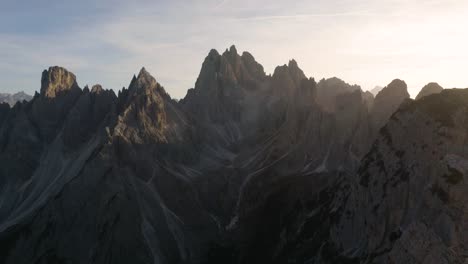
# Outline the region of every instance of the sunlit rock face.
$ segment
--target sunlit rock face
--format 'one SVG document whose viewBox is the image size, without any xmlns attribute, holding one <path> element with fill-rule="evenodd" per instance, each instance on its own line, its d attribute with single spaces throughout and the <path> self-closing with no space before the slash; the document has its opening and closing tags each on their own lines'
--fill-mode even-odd
<svg viewBox="0 0 468 264">
<path fill-rule="evenodd" d="M 336 78 L 319 81 L 306 77 L 294 59 L 276 68 L 272 75 L 266 75 L 262 67 L 248 51 L 241 54 L 233 46 L 221 54 L 212 49 L 203 63 L 194 88 L 179 102 L 173 100 L 157 80 L 143 68 L 118 95 L 98 85 L 81 89 L 74 75 L 64 68 L 53 67 L 43 72 L 40 92 L 29 102 L 18 103 L 13 108 L 0 103 L 0 263 L 344 263 L 363 263 L 370 258 L 377 263 L 404 263 L 425 262 L 434 257 L 435 263 L 457 263 L 465 253 L 464 178 L 464 152 L 451 149 L 465 141 L 465 91 L 448 91 L 413 102 L 409 100 L 404 81 L 395 80 L 375 96 Z"/>
<path fill-rule="evenodd" d="M 42 73 L 41 85 L 40 94 L 45 97 L 49 98 L 53 98 L 61 94 L 64 94 L 70 91 L 79 89 L 78 85 L 76 82 L 76 78 L 74 74 L 61 67 L 55 66 L 56 67 L 51 67 L 47 70 Z"/>
</svg>

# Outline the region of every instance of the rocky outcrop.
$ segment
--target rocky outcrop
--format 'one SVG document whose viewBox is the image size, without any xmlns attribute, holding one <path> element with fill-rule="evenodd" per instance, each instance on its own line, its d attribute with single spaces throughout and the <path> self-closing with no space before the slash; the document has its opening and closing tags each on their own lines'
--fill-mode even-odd
<svg viewBox="0 0 468 264">
<path fill-rule="evenodd" d="M 435 83 L 430 83 L 425 86 L 424 86 L 416 97 L 415 100 L 417 100 L 421 99 L 421 98 L 432 94 L 436 94 L 442 92 L 443 89 L 439 84 Z"/>
</svg>

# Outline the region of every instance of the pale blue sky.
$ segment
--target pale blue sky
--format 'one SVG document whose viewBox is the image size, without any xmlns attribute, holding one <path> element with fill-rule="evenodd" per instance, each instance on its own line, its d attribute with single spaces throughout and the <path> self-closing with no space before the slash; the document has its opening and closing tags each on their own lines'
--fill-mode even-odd
<svg viewBox="0 0 468 264">
<path fill-rule="evenodd" d="M 212 47 L 221 52 L 232 44 L 236 45 L 239 52 L 249 50 L 270 74 L 276 66 L 287 62 L 294 57 L 307 75 L 318 79 L 337 76 L 350 83 L 360 84 L 364 89 L 370 89 L 377 85 L 385 85 L 395 78 L 401 78 L 408 82 L 410 93 L 414 96 L 424 84 L 435 80 L 445 87 L 468 87 L 468 0 L 334 0 L 323 1 L 299 0 L 295 1 L 263 0 L 259 1 L 237 0 L 151 1 L 93 0 L 0 0 L 0 92 L 12 92 L 23 90 L 31 94 L 40 88 L 40 75 L 42 70 L 52 65 L 60 65 L 76 73 L 80 86 L 100 83 L 106 88 L 118 89 L 128 85 L 132 76 L 144 65 L 174 98 L 181 98 L 194 84 L 204 58 Z"/>
</svg>

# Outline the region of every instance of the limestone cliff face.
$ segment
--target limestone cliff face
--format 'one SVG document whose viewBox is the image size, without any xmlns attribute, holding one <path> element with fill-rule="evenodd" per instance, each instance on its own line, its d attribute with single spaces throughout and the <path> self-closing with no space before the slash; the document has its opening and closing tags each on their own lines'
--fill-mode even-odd
<svg viewBox="0 0 468 264">
<path fill-rule="evenodd" d="M 417 101 L 408 100 L 405 83 L 396 79 L 375 97 L 336 78 L 318 82 L 305 76 L 296 61 L 277 67 L 271 76 L 266 75 L 261 65 L 247 51 L 239 55 L 235 46 L 221 54 L 213 49 L 205 59 L 195 86 L 180 103 L 173 100 L 155 78 L 143 68 L 118 95 L 97 85 L 80 89 L 74 75 L 63 68 L 53 67 L 43 73 L 40 92 L 29 102 L 17 103 L 13 108 L 0 103 L 0 263 L 344 263 L 366 263 L 367 259 L 379 263 L 412 263 L 416 262 L 459 263 L 466 254 L 465 183 L 465 153 L 460 148 L 465 142 L 467 94 L 464 90 L 443 92 Z"/>
<path fill-rule="evenodd" d="M 53 98 L 60 95 L 69 92 L 67 91 L 75 90 L 79 89 L 78 85 L 76 82 L 76 78 L 74 74 L 69 72 L 65 69 L 60 67 L 54 66 L 56 67 L 51 67 L 47 70 L 42 73 L 40 94 L 45 97 L 49 98 Z"/>
</svg>

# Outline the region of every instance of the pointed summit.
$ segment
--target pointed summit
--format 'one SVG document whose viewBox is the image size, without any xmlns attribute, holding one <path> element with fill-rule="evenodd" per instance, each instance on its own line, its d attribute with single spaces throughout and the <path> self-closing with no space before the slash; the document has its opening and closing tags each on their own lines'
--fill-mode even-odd
<svg viewBox="0 0 468 264">
<path fill-rule="evenodd" d="M 142 67 L 137 77 L 134 76 L 129 86 L 129 90 L 132 91 L 137 91 L 141 90 L 154 89 L 158 87 L 158 84 L 156 80 L 145 68 L 146 67 Z"/>
<path fill-rule="evenodd" d="M 442 92 L 443 88 L 438 83 L 432 82 L 423 87 L 415 99 L 418 100 L 424 97 L 432 94 L 436 94 Z"/>
<path fill-rule="evenodd" d="M 93 86 L 92 85 L 91 93 L 97 94 L 101 94 L 99 93 L 103 92 L 103 89 L 101 85 L 97 84 Z"/>
<path fill-rule="evenodd" d="M 377 101 L 382 101 L 382 103 L 385 101 L 391 100 L 391 98 L 409 98 L 409 94 L 407 90 L 407 84 L 403 81 L 399 79 L 395 79 L 378 93 L 375 98 L 377 104 Z"/>
<path fill-rule="evenodd" d="M 236 48 L 235 45 L 232 45 L 229 50 L 230 53 L 237 54 L 238 53 Z"/>
<path fill-rule="evenodd" d="M 394 79 L 387 87 L 382 90 L 383 91 L 384 89 L 401 90 L 406 90 L 407 88 L 407 84 L 402 80 L 398 79 Z"/>
<path fill-rule="evenodd" d="M 297 63 L 294 59 L 291 59 L 288 64 L 288 66 L 291 77 L 297 86 L 298 85 L 299 85 L 303 79 L 306 79 L 306 77 L 304 73 L 299 67 Z"/>
<path fill-rule="evenodd" d="M 406 99 L 410 98 L 409 94 L 407 90 L 407 84 L 403 81 L 399 79 L 395 79 L 387 86 L 379 92 L 375 98 L 374 102 L 374 106 L 372 115 L 374 127 L 374 129 L 379 130 L 387 122 L 390 117 L 400 106 Z"/>
<path fill-rule="evenodd" d="M 291 59 L 288 64 L 288 67 L 293 68 L 298 68 L 298 65 L 296 61 L 297 60 Z"/>
<path fill-rule="evenodd" d="M 281 89 L 285 89 L 289 90 L 297 88 L 301 85 L 302 80 L 306 79 L 306 77 L 302 70 L 298 66 L 296 60 L 290 60 L 288 65 L 279 66 L 275 68 L 273 75 L 273 79 L 276 83 L 276 87 L 284 87 Z"/>
<path fill-rule="evenodd" d="M 76 79 L 75 75 L 64 68 L 56 66 L 48 68 L 48 70 L 44 70 L 42 74 L 41 83 L 41 87 L 40 94 L 45 97 L 52 98 L 62 94 L 66 93 L 71 90 L 75 89 L 79 89 Z"/>
<path fill-rule="evenodd" d="M 215 49 L 211 49 L 207 57 L 208 58 L 213 58 L 218 57 L 220 56 L 219 52 Z"/>
<path fill-rule="evenodd" d="M 146 67 L 142 67 L 142 68 L 139 73 L 137 79 L 154 79 L 154 77 L 144 68 Z"/>
</svg>

